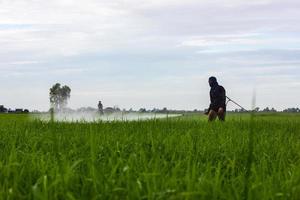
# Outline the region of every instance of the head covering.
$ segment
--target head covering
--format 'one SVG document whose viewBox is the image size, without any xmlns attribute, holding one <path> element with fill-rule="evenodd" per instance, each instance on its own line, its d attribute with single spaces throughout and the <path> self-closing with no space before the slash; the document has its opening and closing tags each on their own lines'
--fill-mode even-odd
<svg viewBox="0 0 300 200">
<path fill-rule="evenodd" d="M 216 77 L 212 76 L 209 78 L 210 83 L 211 82 L 217 82 L 217 81 Z"/>
<path fill-rule="evenodd" d="M 209 85 L 212 87 L 216 85 L 218 85 L 216 77 L 212 76 L 209 78 Z"/>
</svg>

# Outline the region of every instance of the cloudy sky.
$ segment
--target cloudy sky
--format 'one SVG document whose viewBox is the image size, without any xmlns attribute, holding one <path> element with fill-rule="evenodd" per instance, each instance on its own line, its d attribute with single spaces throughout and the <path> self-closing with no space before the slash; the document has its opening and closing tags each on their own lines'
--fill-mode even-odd
<svg viewBox="0 0 300 200">
<path fill-rule="evenodd" d="M 176 109 L 205 109 L 209 103 L 207 78 L 213 74 L 219 79 L 219 83 L 225 87 L 228 95 L 249 109 L 254 90 L 256 93 L 256 104 L 260 107 L 274 107 L 280 110 L 287 107 L 299 107 L 300 87 L 300 2 L 296 0 L 129 0 L 55 0 L 48 1 L 36 0 L 0 0 L 0 104 L 13 108 L 20 107 L 32 109 L 47 110 L 49 106 L 49 88 L 57 82 L 69 85 L 72 89 L 69 107 L 75 108 L 86 106 L 96 107 L 98 100 L 102 100 L 105 106 L 118 106 L 122 108 L 156 108 L 166 107 Z M 235 105 L 230 105 L 228 109 L 235 109 Z"/>
</svg>

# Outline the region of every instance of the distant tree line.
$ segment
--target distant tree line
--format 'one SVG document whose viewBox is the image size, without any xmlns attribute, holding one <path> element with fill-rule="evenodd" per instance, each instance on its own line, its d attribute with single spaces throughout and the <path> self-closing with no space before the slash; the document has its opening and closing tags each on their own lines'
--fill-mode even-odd
<svg viewBox="0 0 300 200">
<path fill-rule="evenodd" d="M 164 113 L 166 114 L 174 111 L 170 110 L 169 110 L 165 107 L 161 109 L 155 108 L 154 108 L 150 110 L 148 110 L 144 108 L 140 108 L 138 111 L 138 112 L 143 113 Z"/>
<path fill-rule="evenodd" d="M 273 107 L 271 108 L 268 107 L 261 109 L 258 107 L 257 107 L 252 111 L 259 112 L 279 112 L 274 108 Z M 247 112 L 247 110 L 241 109 L 237 109 L 233 110 L 233 112 Z"/>
<path fill-rule="evenodd" d="M 256 112 L 272 113 L 279 112 L 294 113 L 299 113 L 300 111 L 300 109 L 298 108 L 289 108 L 285 109 L 282 111 L 278 111 L 274 108 L 273 107 L 271 108 L 268 107 L 261 109 L 258 107 L 257 107 L 253 110 Z M 237 109 L 233 110 L 233 112 L 247 112 L 246 110 L 240 109 Z"/>
<path fill-rule="evenodd" d="M 15 110 L 9 109 L 11 108 L 8 109 L 3 106 L 5 105 L 0 105 L 0 113 L 29 113 L 29 110 L 28 109 L 16 108 Z"/>
<path fill-rule="evenodd" d="M 300 109 L 298 108 L 290 108 L 283 110 L 283 112 L 294 113 L 299 113 L 300 111 Z"/>
</svg>

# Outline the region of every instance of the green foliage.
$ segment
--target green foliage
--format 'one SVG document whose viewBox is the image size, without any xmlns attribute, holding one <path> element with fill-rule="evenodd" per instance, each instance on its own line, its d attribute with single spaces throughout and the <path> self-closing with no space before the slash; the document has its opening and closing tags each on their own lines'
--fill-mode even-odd
<svg viewBox="0 0 300 200">
<path fill-rule="evenodd" d="M 57 110 L 59 109 L 63 109 L 67 104 L 67 102 L 70 97 L 71 89 L 67 86 L 61 86 L 61 84 L 59 83 L 57 83 L 51 87 L 49 92 L 50 102 L 53 107 L 53 109 Z"/>
<path fill-rule="evenodd" d="M 260 115 L 255 117 L 251 123 L 249 115 L 230 115 L 226 123 L 207 123 L 205 118 L 198 116 L 186 116 L 182 118 L 133 122 L 116 122 L 80 123 L 54 122 L 50 123 L 29 119 L 27 115 L 0 115 L 0 199 L 245 199 L 244 187 L 248 184 L 247 199 L 298 199 L 300 195 L 300 115 Z M 249 152 L 249 131 L 252 127 L 252 162 L 250 175 L 246 178 Z"/>
</svg>

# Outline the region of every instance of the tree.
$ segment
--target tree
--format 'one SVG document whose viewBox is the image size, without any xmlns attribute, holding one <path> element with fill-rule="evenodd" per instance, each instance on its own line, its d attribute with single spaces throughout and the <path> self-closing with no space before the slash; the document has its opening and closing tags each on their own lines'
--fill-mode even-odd
<svg viewBox="0 0 300 200">
<path fill-rule="evenodd" d="M 168 110 L 165 106 L 162 111 L 162 113 L 168 113 Z"/>
<path fill-rule="evenodd" d="M 267 108 L 263 109 L 263 112 L 270 112 L 270 111 L 269 107 L 265 107 Z"/>
<path fill-rule="evenodd" d="M 284 110 L 283 111 L 283 112 L 287 112 L 292 113 L 300 112 L 300 109 L 298 108 L 288 108 Z"/>
<path fill-rule="evenodd" d="M 66 107 L 68 102 L 67 102 L 70 97 L 71 90 L 70 87 L 66 86 L 67 85 L 63 86 L 62 87 L 60 83 L 57 83 L 51 87 L 50 90 L 50 94 L 49 92 L 51 106 L 52 106 L 54 110 L 60 110 Z"/>
<path fill-rule="evenodd" d="M 147 112 L 145 108 L 140 108 L 139 111 L 140 113 L 144 113 Z"/>
<path fill-rule="evenodd" d="M 2 105 L 0 105 L 0 113 L 6 113 L 7 111 L 7 109 Z"/>
</svg>

